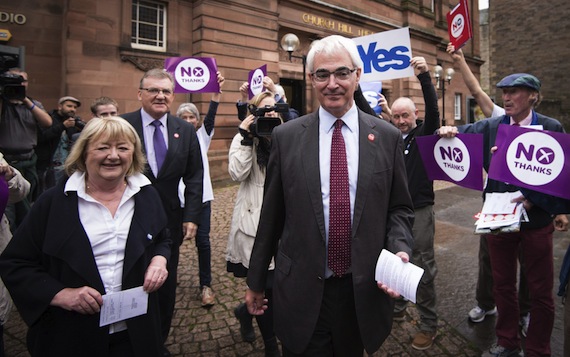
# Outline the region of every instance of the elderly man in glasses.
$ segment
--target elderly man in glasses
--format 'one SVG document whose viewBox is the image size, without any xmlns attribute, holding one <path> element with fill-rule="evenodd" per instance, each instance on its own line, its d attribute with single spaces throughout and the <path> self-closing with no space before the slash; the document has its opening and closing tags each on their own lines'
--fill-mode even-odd
<svg viewBox="0 0 570 357">
<path fill-rule="evenodd" d="M 333 35 L 315 42 L 307 56 L 311 82 L 320 105 L 317 111 L 279 126 L 273 130 L 271 152 L 267 169 L 263 205 L 247 278 L 246 303 L 251 314 L 262 314 L 267 307 L 264 292 L 269 264 L 275 255 L 273 304 L 276 335 L 282 343 L 284 356 L 314 356 L 319 355 L 362 356 L 364 348 L 370 355 L 377 350 L 389 334 L 392 326 L 393 298 L 400 295 L 374 278 L 376 261 L 382 249 L 391 250 L 406 263 L 411 253 L 413 213 L 402 152 L 402 137 L 399 130 L 380 118 L 365 113 L 356 106 L 353 97 L 361 75 L 363 65 L 354 42 L 342 36 Z"/>
</svg>

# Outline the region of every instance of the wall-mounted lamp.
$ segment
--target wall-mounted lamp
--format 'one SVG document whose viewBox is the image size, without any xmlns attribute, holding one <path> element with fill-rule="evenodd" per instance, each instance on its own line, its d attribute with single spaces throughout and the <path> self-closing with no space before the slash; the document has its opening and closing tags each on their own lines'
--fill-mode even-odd
<svg viewBox="0 0 570 357">
<path fill-rule="evenodd" d="M 306 55 L 297 56 L 292 54 L 300 47 L 300 40 L 295 34 L 291 33 L 287 33 L 282 37 L 281 41 L 281 45 L 282 49 L 288 52 L 290 62 L 294 58 L 302 59 L 303 70 L 302 89 L 302 93 L 301 100 L 302 102 L 301 115 L 304 115 L 306 111 Z"/>
</svg>

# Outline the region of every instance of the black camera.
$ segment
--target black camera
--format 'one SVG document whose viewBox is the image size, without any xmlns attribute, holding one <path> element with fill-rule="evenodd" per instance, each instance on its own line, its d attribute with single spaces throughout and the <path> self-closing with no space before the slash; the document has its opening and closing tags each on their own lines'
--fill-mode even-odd
<svg viewBox="0 0 570 357">
<path fill-rule="evenodd" d="M 21 84 L 24 82 L 24 78 L 20 75 L 8 72 L 4 72 L 0 74 L 0 95 L 3 99 L 8 100 L 18 100 L 23 101 L 26 96 L 25 86 Z"/>
<path fill-rule="evenodd" d="M 281 119 L 278 117 L 266 117 L 265 114 L 274 111 L 280 113 L 289 111 L 289 105 L 286 103 L 276 103 L 275 106 L 256 107 L 256 106 L 250 104 L 248 108 L 250 112 L 255 117 L 253 122 L 250 126 L 250 132 L 255 136 L 261 137 L 262 136 L 270 136 L 274 128 L 282 123 Z"/>
<path fill-rule="evenodd" d="M 82 121 L 80 117 L 75 117 L 75 127 L 80 130 L 81 130 L 85 127 L 86 123 L 83 121 Z"/>
</svg>

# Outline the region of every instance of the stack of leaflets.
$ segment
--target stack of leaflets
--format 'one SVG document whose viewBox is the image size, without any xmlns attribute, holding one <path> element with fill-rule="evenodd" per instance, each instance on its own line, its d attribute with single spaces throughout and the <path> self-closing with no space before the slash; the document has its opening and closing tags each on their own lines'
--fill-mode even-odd
<svg viewBox="0 0 570 357">
<path fill-rule="evenodd" d="M 493 193 L 486 193 L 484 205 L 476 223 L 475 234 L 519 232 L 521 222 L 527 222 L 528 218 L 527 214 L 523 206 L 522 202 L 515 201 L 523 195 L 519 190 L 515 192 Z"/>
</svg>

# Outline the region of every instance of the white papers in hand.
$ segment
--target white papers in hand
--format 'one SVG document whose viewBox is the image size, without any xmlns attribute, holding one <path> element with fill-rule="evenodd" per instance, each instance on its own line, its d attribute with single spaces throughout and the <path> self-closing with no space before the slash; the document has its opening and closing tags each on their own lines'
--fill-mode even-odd
<svg viewBox="0 0 570 357">
<path fill-rule="evenodd" d="M 515 232 L 519 230 L 521 221 L 526 214 L 522 202 L 511 202 L 512 200 L 522 197 L 520 190 L 515 192 L 493 193 L 486 193 L 485 200 L 482 211 L 476 224 L 476 233 L 488 233 L 494 230 L 500 230 L 504 232 Z"/>
<path fill-rule="evenodd" d="M 517 192 L 486 193 L 485 200 L 481 213 L 486 214 L 514 214 L 517 202 L 510 202 L 513 200 L 518 198 L 522 196 L 522 193 L 519 191 L 515 191 Z"/>
<path fill-rule="evenodd" d="M 100 326 L 108 325 L 120 321 L 147 313 L 148 303 L 148 294 L 144 291 L 142 286 L 133 288 L 114 293 L 110 293 L 102 296 L 103 300 L 103 305 L 101 306 L 100 321 Z"/>
<path fill-rule="evenodd" d="M 414 303 L 416 302 L 416 294 L 419 283 L 424 272 L 423 269 L 411 263 L 406 263 L 402 262 L 401 258 L 390 252 L 384 249 L 383 249 L 378 259 L 375 272 L 375 280 L 388 286 L 393 290 L 399 292 L 401 296 Z"/>
</svg>

